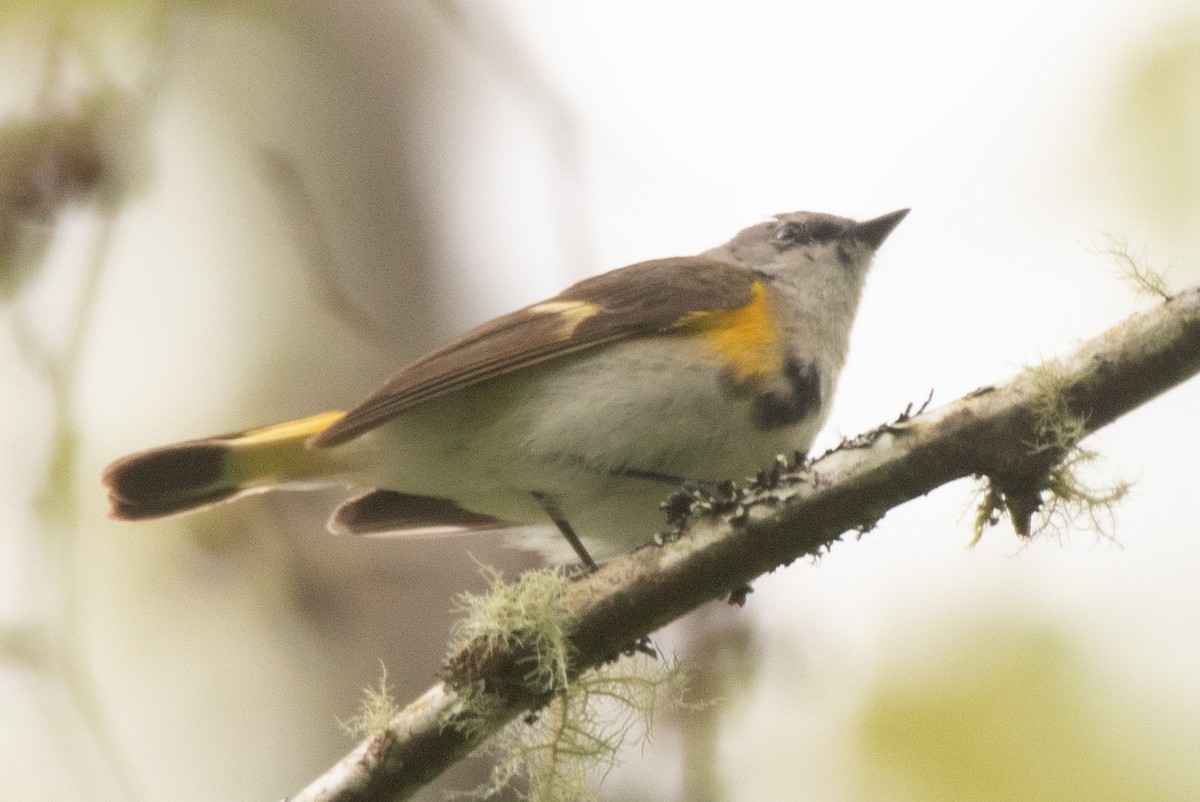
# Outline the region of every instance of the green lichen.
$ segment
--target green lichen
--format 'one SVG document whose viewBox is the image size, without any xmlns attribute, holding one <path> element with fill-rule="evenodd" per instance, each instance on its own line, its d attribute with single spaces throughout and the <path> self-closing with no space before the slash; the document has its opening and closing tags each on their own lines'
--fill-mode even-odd
<svg viewBox="0 0 1200 802">
<path fill-rule="evenodd" d="M 387 668 L 380 660 L 381 673 L 378 688 L 367 687 L 363 689 L 363 694 L 358 711 L 347 720 L 339 720 L 338 723 L 342 730 L 352 737 L 367 737 L 386 730 L 390 722 L 402 709 L 392 694 L 392 690 L 387 681 Z"/>
<path fill-rule="evenodd" d="M 1071 410 L 1063 390 L 1066 380 L 1055 363 L 1045 363 L 1030 372 L 1036 392 L 1034 408 L 1039 421 L 1034 453 L 1049 452 L 1063 455 L 1051 467 L 1044 483 L 1043 502 L 1032 534 L 1050 532 L 1061 535 L 1073 528 L 1086 528 L 1110 539 L 1114 535 L 1114 507 L 1128 494 L 1132 483 L 1120 479 L 1106 484 L 1093 484 L 1082 475 L 1095 468 L 1102 458 L 1098 451 L 1080 445 L 1087 433 L 1086 420 Z"/>
<path fill-rule="evenodd" d="M 1126 480 L 1117 480 L 1107 484 L 1094 485 L 1080 477 L 1080 469 L 1094 465 L 1100 458 L 1098 451 L 1077 447 L 1053 468 L 1047 481 L 1043 504 L 1034 534 L 1049 533 L 1061 536 L 1071 529 L 1090 529 L 1098 535 L 1111 540 L 1115 538 L 1115 507 L 1131 491 L 1132 483 Z"/>
<path fill-rule="evenodd" d="M 968 544 L 968 548 L 973 548 L 982 538 L 985 531 L 989 528 L 998 524 L 1005 509 L 1003 494 L 995 483 L 988 476 L 977 476 L 976 500 L 974 504 L 976 511 L 972 529 L 972 536 Z"/>
<path fill-rule="evenodd" d="M 571 614 L 562 602 L 571 581 L 558 570 L 538 570 L 525 572 L 513 583 L 505 583 L 501 573 L 492 567 L 481 566 L 490 588 L 483 594 L 462 593 L 457 599 L 456 610 L 464 615 L 455 625 L 450 642 L 450 653 L 454 654 L 482 643 L 493 649 L 525 653 L 523 682 L 527 690 L 536 695 L 552 694 L 567 687 L 572 656 L 572 649 L 567 637 L 571 624 Z"/>
<path fill-rule="evenodd" d="M 1141 250 L 1135 251 L 1124 235 L 1106 232 L 1100 235 L 1100 243 L 1095 250 L 1110 257 L 1115 266 L 1117 277 L 1140 294 L 1169 301 L 1173 294 L 1170 290 L 1167 275 L 1164 271 L 1149 266 L 1145 254 Z"/>
<path fill-rule="evenodd" d="M 490 589 L 484 594 L 462 594 L 457 607 L 466 614 L 455 627 L 451 655 L 478 649 L 481 644 L 529 655 L 522 664 L 525 690 L 551 699 L 545 706 L 507 725 L 484 749 L 496 762 L 487 782 L 465 796 L 472 799 L 489 799 L 505 791 L 532 802 L 596 799 L 593 783 L 615 764 L 624 744 L 649 737 L 656 712 L 680 701 L 683 674 L 676 662 L 639 655 L 625 658 L 578 674 L 572 667 L 573 651 L 567 637 L 572 621 L 562 601 L 570 581 L 559 571 L 529 571 L 512 583 L 505 583 L 499 571 L 484 567 Z M 474 727 L 484 728 L 506 709 L 506 701 L 478 680 L 458 686 L 465 703 L 457 725 L 469 732 Z"/>
<path fill-rule="evenodd" d="M 597 784 L 618 761 L 622 747 L 632 742 L 643 742 L 651 736 L 654 719 L 661 711 L 681 706 L 682 670 L 677 662 L 655 661 L 641 654 L 585 672 L 540 710 L 507 726 L 486 748 L 495 761 L 489 780 L 468 796 L 474 799 L 488 799 L 506 791 L 530 802 L 559 802 L 566 800 L 585 802 L 597 798 Z"/>
<path fill-rule="evenodd" d="M 1029 444 L 1030 470 L 1015 483 L 1011 478 L 984 477 L 976 509 L 971 547 L 979 541 L 985 529 L 998 523 L 1003 512 L 1007 510 L 1018 532 L 1031 537 L 1046 533 L 1062 536 L 1071 529 L 1085 528 L 1111 539 L 1114 531 L 1114 508 L 1129 492 L 1132 484 L 1123 480 L 1097 485 L 1082 477 L 1100 461 L 1100 453 L 1079 444 L 1088 433 L 1086 419 L 1072 411 L 1065 394 L 1066 378 L 1056 363 L 1048 362 L 1029 369 L 1026 374 L 1032 393 L 1032 409 L 1038 422 L 1033 443 Z M 1041 458 L 1050 458 L 1043 466 Z"/>
</svg>

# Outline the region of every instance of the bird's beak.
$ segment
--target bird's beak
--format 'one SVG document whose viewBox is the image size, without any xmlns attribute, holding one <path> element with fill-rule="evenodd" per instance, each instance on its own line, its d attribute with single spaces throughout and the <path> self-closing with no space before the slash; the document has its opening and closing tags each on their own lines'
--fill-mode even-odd
<svg viewBox="0 0 1200 802">
<path fill-rule="evenodd" d="M 876 218 L 855 224 L 849 231 L 849 235 L 870 246 L 873 250 L 879 248 L 884 241 L 894 229 L 906 216 L 911 209 L 904 208 L 881 216 Z"/>
</svg>

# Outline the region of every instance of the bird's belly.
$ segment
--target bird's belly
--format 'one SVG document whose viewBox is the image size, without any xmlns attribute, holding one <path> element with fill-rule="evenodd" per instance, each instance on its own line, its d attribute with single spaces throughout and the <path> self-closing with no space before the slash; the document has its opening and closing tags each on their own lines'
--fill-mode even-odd
<svg viewBox="0 0 1200 802">
<path fill-rule="evenodd" d="M 378 486 L 453 499 L 466 508 L 518 523 L 541 523 L 546 517 L 532 496 L 534 491 L 556 497 L 563 512 L 599 556 L 645 542 L 666 523 L 659 504 L 673 489 L 672 479 L 739 480 L 770 463 L 776 454 L 808 449 L 824 415 L 817 415 L 794 426 L 764 430 L 753 424 L 752 398 L 734 394 L 720 378 L 721 364 L 693 343 L 663 337 L 599 349 L 483 384 L 420 407 L 382 428 L 372 470 Z"/>
<path fill-rule="evenodd" d="M 695 344 L 666 338 L 620 345 L 576 361 L 539 382 L 533 407 L 541 410 L 526 425 L 518 412 L 515 430 L 525 429 L 523 450 L 551 461 L 579 462 L 593 472 L 653 472 L 690 478 L 716 479 L 737 478 L 769 461 L 776 451 L 808 446 L 813 435 L 799 427 L 760 431 L 752 422 L 752 397 L 733 393 L 721 376 L 721 364 Z"/>
</svg>

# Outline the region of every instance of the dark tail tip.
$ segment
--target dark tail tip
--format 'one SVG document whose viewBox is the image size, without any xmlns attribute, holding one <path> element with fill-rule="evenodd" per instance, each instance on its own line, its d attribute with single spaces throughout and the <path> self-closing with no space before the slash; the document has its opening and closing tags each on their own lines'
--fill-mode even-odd
<svg viewBox="0 0 1200 802">
<path fill-rule="evenodd" d="M 226 459 L 229 449 L 221 444 L 210 442 L 193 442 L 173 445 L 137 453 L 114 462 L 103 473 L 102 480 L 108 489 L 111 516 L 119 520 L 139 520 L 163 517 L 215 503 L 236 495 L 238 487 L 226 480 Z"/>
</svg>

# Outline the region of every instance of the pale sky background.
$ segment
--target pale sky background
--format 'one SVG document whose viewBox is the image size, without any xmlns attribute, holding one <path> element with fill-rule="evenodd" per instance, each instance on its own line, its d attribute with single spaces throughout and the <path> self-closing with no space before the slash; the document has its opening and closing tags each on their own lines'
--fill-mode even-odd
<svg viewBox="0 0 1200 802">
<path fill-rule="evenodd" d="M 912 206 L 873 268 L 831 421 L 817 448 L 890 419 L 933 389 L 935 406 L 1071 347 L 1150 303 L 1119 282 L 1095 247 L 1103 231 L 1122 233 L 1181 289 L 1200 279 L 1200 3 L 1119 0 L 969 4 L 958 2 L 616 2 L 580 4 L 528 0 L 506 3 L 346 3 L 343 11 L 287 12 L 266 1 L 244 16 L 217 5 L 178 18 L 162 93 L 140 132 L 139 184 L 122 205 L 82 371 L 77 405 L 79 538 L 65 559 L 30 535 L 48 434 L 46 389 L 0 338 L 6 456 L 0 459 L 0 626 L 13 633 L 62 612 L 58 581 L 71 587 L 77 671 L 89 676 L 131 784 L 147 799 L 277 798 L 293 791 L 352 743 L 330 735 L 332 718 L 353 712 L 310 686 L 309 633 L 273 584 L 287 531 L 233 564 L 218 558 L 229 541 L 168 525 L 160 535 L 104 523 L 99 468 L 125 451 L 353 402 L 397 364 L 469 325 L 554 293 L 579 277 L 643 259 L 701 251 L 774 212 L 809 209 L 862 218 Z M 1052 761 L 1047 774 L 1086 775 L 1087 760 L 1128 767 L 1127 777 L 1155 776 L 1158 799 L 1185 799 L 1200 781 L 1200 537 L 1192 509 L 1200 384 L 1194 380 L 1102 432 L 1096 481 L 1134 480 L 1134 492 L 1117 509 L 1114 539 L 1079 530 L 1022 544 L 1004 522 L 969 550 L 972 489 L 962 482 L 891 512 L 871 534 L 760 580 L 738 620 L 757 629 L 756 671 L 724 709 L 716 756 L 728 799 L 962 799 L 910 772 L 917 762 L 864 739 L 863 720 L 897 688 L 992 687 L 1006 654 L 1023 666 L 1027 685 L 999 686 L 997 707 L 1014 709 L 1013 738 L 1054 730 L 1018 702 L 1068 676 L 1092 724 L 1080 727 L 1120 755 Z M 342 250 L 355 253 L 368 220 L 355 172 L 338 170 L 344 109 L 364 107 L 320 58 L 351 40 L 379 86 L 422 86 L 395 37 L 442 57 L 452 81 L 432 84 L 379 129 L 399 124 L 427 183 L 416 186 L 442 265 L 431 273 L 432 320 L 401 356 L 370 350 L 323 311 L 303 263 L 306 253 L 254 160 L 264 146 L 313 165 L 314 194 Z M 64 745 L 48 719 L 77 719 L 70 698 L 28 664 L 0 661 L 0 797 L 32 800 Z M 75 214 L 54 244 L 46 273 L 20 303 L 48 343 L 61 336 L 53 321 L 97 223 Z M 606 799 L 669 798 L 681 792 L 677 737 L 668 730 L 648 749 L 630 751 L 602 788 Z M 123 799 L 89 724 L 64 725 L 101 780 L 55 779 L 53 799 Z M 128 82 L 130 45 L 116 25 L 114 55 L 99 71 Z M 353 689 L 376 671 L 369 641 L 356 645 Z M 1018 742 L 991 754 L 998 765 L 1031 761 Z M 389 296 L 363 279 L 349 294 L 369 305 Z M 458 588 L 451 582 L 420 603 L 443 611 Z M 454 35 L 444 31 L 448 7 L 469 21 Z M 311 33 L 340 12 L 346 21 L 326 38 Z M 26 69 L 9 37 L 4 70 Z M 673 629 L 661 641 L 685 651 L 689 636 Z M 20 82 L 4 96 L 18 109 L 28 87 Z M 217 668 L 223 660 L 245 660 L 234 679 Z M 402 322 L 416 311 L 377 306 Z M 340 670 L 334 646 L 323 670 Z"/>
</svg>

